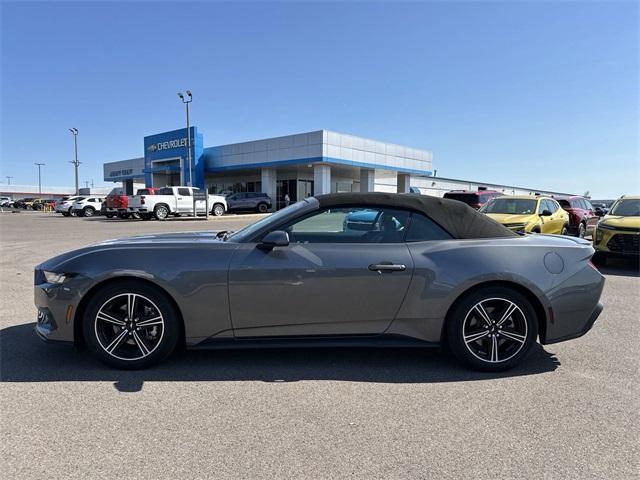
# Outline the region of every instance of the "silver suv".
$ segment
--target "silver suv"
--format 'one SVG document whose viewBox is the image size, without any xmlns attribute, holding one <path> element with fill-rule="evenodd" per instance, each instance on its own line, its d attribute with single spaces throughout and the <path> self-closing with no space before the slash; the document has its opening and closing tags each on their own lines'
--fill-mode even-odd
<svg viewBox="0 0 640 480">
<path fill-rule="evenodd" d="M 261 213 L 265 213 L 271 209 L 272 205 L 272 200 L 266 193 L 250 192 L 243 192 L 229 195 L 226 199 L 229 211 L 238 211 L 247 210 L 256 211 Z"/>
</svg>

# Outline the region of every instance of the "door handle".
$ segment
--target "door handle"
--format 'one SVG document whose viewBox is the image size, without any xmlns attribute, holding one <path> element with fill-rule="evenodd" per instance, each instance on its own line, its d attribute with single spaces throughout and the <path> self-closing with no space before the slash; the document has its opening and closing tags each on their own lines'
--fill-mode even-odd
<svg viewBox="0 0 640 480">
<path fill-rule="evenodd" d="M 378 264 L 372 264 L 368 266 L 368 269 L 372 271 L 376 271 L 381 274 L 383 271 L 387 271 L 391 272 L 396 271 L 402 271 L 406 270 L 406 266 L 402 264 L 394 264 L 385 262 Z"/>
</svg>

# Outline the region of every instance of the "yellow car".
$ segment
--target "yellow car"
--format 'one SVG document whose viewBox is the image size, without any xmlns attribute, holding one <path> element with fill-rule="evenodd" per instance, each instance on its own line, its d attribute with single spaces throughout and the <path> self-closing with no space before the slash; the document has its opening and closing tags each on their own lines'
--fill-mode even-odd
<svg viewBox="0 0 640 480">
<path fill-rule="evenodd" d="M 593 237 L 593 245 L 596 251 L 596 258 L 604 263 L 607 257 L 640 258 L 640 196 L 621 196 L 612 206 L 607 214 L 597 223 Z"/>
<path fill-rule="evenodd" d="M 555 199 L 549 197 L 536 195 L 537 196 L 504 196 L 495 198 L 478 210 L 514 231 L 524 233 L 539 233 L 568 235 L 569 215 L 559 204 Z"/>
</svg>

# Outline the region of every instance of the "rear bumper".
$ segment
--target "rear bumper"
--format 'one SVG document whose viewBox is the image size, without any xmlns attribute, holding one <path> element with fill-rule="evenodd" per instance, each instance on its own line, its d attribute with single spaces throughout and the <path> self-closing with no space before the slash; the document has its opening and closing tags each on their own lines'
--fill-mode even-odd
<svg viewBox="0 0 640 480">
<path fill-rule="evenodd" d="M 546 314 L 546 324 L 540 337 L 540 343 L 545 344 L 556 343 L 580 337 L 586 334 L 593 326 L 603 309 L 600 299 L 604 285 L 604 277 L 595 269 L 589 266 L 585 267 L 572 276 L 566 279 L 558 285 L 548 294 L 549 302 Z"/>
</svg>

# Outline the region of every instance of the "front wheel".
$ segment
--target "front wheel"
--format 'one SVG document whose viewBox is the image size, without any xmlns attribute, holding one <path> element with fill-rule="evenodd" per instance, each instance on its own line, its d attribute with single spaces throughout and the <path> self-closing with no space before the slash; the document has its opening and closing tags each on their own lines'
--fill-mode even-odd
<svg viewBox="0 0 640 480">
<path fill-rule="evenodd" d="M 92 207 L 85 207 L 82 211 L 82 216 L 87 217 L 92 217 L 95 213 L 95 209 Z"/>
<path fill-rule="evenodd" d="M 223 204 L 218 203 L 216 204 L 215 204 L 212 210 L 213 215 L 217 216 L 221 216 L 225 213 L 225 209 Z"/>
<path fill-rule="evenodd" d="M 134 369 L 145 368 L 157 363 L 172 353 L 180 337 L 180 327 L 178 315 L 170 301 L 154 287 L 134 281 L 123 281 L 106 287 L 98 291 L 90 300 L 83 319 L 83 332 L 86 343 L 92 353 L 100 360 L 110 366 L 122 369 Z"/>
<path fill-rule="evenodd" d="M 449 314 L 447 320 L 446 335 L 449 346 L 456 357 L 462 362 L 475 369 L 487 371 L 501 371 L 509 369 L 521 362 L 535 341 L 538 330 L 537 316 L 530 302 L 519 292 L 507 287 L 487 287 L 475 291 L 458 301 Z"/>
<path fill-rule="evenodd" d="M 566 224 L 562 227 L 560 235 L 569 235 L 569 233 L 567 225 Z"/>
<path fill-rule="evenodd" d="M 580 223 L 578 228 L 577 237 L 580 238 L 584 238 L 586 235 L 586 228 L 584 224 L 582 223 Z"/>
</svg>

